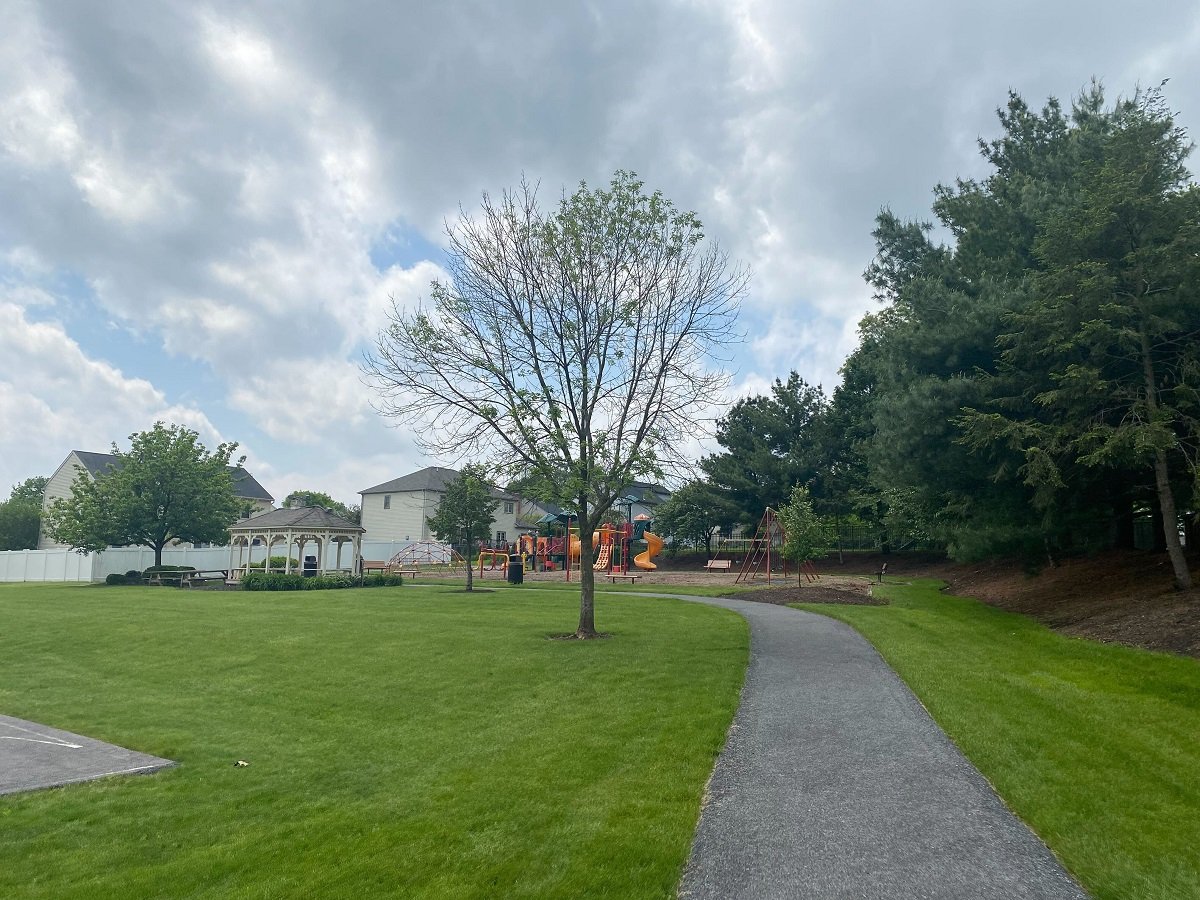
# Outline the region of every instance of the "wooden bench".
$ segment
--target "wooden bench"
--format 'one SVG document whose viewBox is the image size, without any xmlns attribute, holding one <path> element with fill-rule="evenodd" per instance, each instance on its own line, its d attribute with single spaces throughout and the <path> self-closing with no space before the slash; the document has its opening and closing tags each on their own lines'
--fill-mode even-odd
<svg viewBox="0 0 1200 900">
<path fill-rule="evenodd" d="M 703 568 L 709 571 L 717 571 L 730 572 L 732 567 L 732 560 L 714 560 L 707 561 L 704 565 Z"/>
<path fill-rule="evenodd" d="M 605 573 L 605 577 L 609 578 L 610 583 L 615 583 L 618 578 L 627 579 L 632 585 L 642 576 L 638 574 L 608 573 Z"/>
<path fill-rule="evenodd" d="M 390 565 L 390 561 L 372 561 L 362 560 L 360 568 L 362 574 L 381 574 L 387 571 Z"/>
</svg>

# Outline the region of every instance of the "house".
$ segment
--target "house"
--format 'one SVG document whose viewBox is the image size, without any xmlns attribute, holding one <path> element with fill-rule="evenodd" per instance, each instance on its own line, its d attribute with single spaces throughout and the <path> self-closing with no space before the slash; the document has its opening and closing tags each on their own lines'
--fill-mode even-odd
<svg viewBox="0 0 1200 900">
<path fill-rule="evenodd" d="M 43 499 L 43 523 L 50 507 L 56 500 L 70 497 L 73 483 L 79 472 L 85 472 L 94 479 L 102 475 L 116 464 L 116 457 L 111 454 L 72 450 L 56 470 L 47 483 Z M 274 499 L 248 471 L 241 467 L 229 466 L 235 496 L 244 503 L 241 512 L 253 516 L 274 509 Z M 43 532 L 39 537 L 38 549 L 48 549 L 66 546 L 53 541 Z"/>
<path fill-rule="evenodd" d="M 427 519 L 435 514 L 448 484 L 459 476 L 459 471 L 441 467 L 429 467 L 361 491 L 361 524 L 365 530 L 364 541 L 413 542 L 434 540 Z M 492 541 L 498 545 L 513 541 L 527 521 L 535 521 L 540 511 L 531 520 L 519 497 L 494 487 L 491 494 L 500 502 L 494 515 L 492 527 Z"/>
<path fill-rule="evenodd" d="M 361 491 L 361 523 L 365 530 L 364 541 L 412 542 L 433 540 L 427 519 L 435 514 L 447 484 L 460 475 L 456 470 L 438 467 L 427 468 Z M 514 540 L 518 534 L 536 528 L 538 520 L 547 514 L 558 515 L 563 511 L 555 505 L 521 497 L 493 487 L 492 494 L 500 503 L 494 515 L 491 538 L 493 543 L 501 545 Z M 670 492 L 658 485 L 636 481 L 614 506 L 623 516 L 632 507 L 632 518 L 642 513 L 653 517 L 655 508 L 670 497 Z"/>
<path fill-rule="evenodd" d="M 671 492 L 661 485 L 645 482 L 635 481 L 630 486 L 614 503 L 614 508 L 623 514 L 627 514 L 630 520 L 636 519 L 640 515 L 645 515 L 651 519 L 655 518 L 657 507 L 669 500 L 671 496 Z"/>
</svg>

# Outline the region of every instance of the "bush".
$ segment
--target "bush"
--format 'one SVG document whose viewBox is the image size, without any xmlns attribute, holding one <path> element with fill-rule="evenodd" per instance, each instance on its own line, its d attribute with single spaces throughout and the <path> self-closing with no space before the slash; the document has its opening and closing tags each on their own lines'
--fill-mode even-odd
<svg viewBox="0 0 1200 900">
<path fill-rule="evenodd" d="M 378 587 L 397 586 L 402 585 L 403 579 L 401 575 L 397 574 L 381 574 L 364 575 L 361 579 L 361 587 Z"/>
<path fill-rule="evenodd" d="M 343 589 L 356 586 L 356 579 L 347 574 L 334 574 L 336 575 L 317 576 L 305 578 L 303 589 L 308 590 Z"/>
<path fill-rule="evenodd" d="M 358 577 L 343 573 L 321 576 L 307 577 L 297 574 L 288 574 L 272 572 L 252 571 L 241 577 L 242 590 L 259 591 L 333 590 L 357 587 L 377 587 L 398 586 L 403 583 L 402 575 L 394 574 L 381 574 Z"/>
<path fill-rule="evenodd" d="M 126 584 L 138 584 L 142 583 L 142 572 L 139 570 L 129 570 L 124 574 Z"/>
<path fill-rule="evenodd" d="M 304 590 L 306 579 L 302 575 L 273 572 L 248 572 L 241 580 L 242 589 L 250 591 L 291 591 Z"/>
<path fill-rule="evenodd" d="M 290 569 L 299 571 L 300 567 L 299 561 L 295 558 L 290 558 L 280 555 L 278 556 L 271 556 L 269 559 L 271 569 L 282 569 L 290 563 Z M 264 569 L 264 562 L 247 563 L 248 569 Z"/>
<path fill-rule="evenodd" d="M 110 586 L 117 585 L 122 585 L 126 584 L 126 576 L 119 573 L 110 573 L 105 580 L 105 584 Z"/>
</svg>

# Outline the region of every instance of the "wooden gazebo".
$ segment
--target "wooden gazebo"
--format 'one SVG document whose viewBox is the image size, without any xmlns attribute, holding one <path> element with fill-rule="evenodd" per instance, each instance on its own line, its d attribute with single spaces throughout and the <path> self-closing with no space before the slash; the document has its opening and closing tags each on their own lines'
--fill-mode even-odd
<svg viewBox="0 0 1200 900">
<path fill-rule="evenodd" d="M 303 571 L 306 555 L 315 558 L 315 571 L 320 574 L 339 572 L 357 573 L 361 550 L 363 528 L 320 507 L 280 508 L 230 525 L 230 570 L 246 567 L 251 563 L 265 562 L 264 571 Z M 273 554 L 285 556 L 285 566 L 270 568 L 270 558 Z M 294 567 L 290 563 L 294 556 L 300 565 Z"/>
</svg>

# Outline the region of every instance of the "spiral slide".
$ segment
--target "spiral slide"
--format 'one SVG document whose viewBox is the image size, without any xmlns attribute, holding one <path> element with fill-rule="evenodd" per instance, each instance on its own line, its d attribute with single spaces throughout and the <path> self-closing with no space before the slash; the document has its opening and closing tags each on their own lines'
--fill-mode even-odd
<svg viewBox="0 0 1200 900">
<path fill-rule="evenodd" d="M 645 532 L 643 536 L 647 544 L 647 550 L 635 556 L 634 563 L 638 568 L 645 570 L 654 570 L 658 567 L 650 560 L 663 549 L 663 540 L 658 536 L 650 532 Z"/>
</svg>

